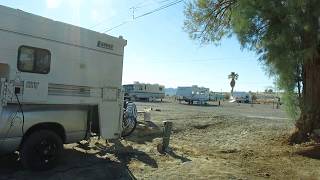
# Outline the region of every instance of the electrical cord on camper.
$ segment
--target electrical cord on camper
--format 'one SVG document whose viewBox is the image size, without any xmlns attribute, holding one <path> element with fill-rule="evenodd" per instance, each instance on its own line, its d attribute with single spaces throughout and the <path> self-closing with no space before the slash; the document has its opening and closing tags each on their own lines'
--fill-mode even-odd
<svg viewBox="0 0 320 180">
<path fill-rule="evenodd" d="M 19 97 L 18 97 L 16 92 L 13 92 L 8 89 L 7 90 L 10 94 L 14 94 L 18 103 L 18 107 L 20 111 L 22 114 L 22 124 L 21 131 L 22 129 L 22 134 L 24 134 L 24 127 L 25 121 L 24 116 L 24 112 L 22 108 L 22 104 L 20 102 Z M 6 137 L 8 135 L 13 125 L 13 122 L 17 115 L 18 109 L 17 109 L 15 113 L 12 113 L 9 117 L 10 122 L 10 126 L 7 132 L 7 133 Z"/>
<path fill-rule="evenodd" d="M 22 127 L 21 131 L 22 129 L 22 134 L 24 134 L 24 124 L 25 122 L 24 117 L 24 113 L 22 107 L 22 106 L 18 97 L 16 93 L 15 92 L 15 96 L 17 100 L 19 109 L 20 109 L 20 111 L 22 114 Z"/>
<path fill-rule="evenodd" d="M 1 144 L 1 147 L 5 141 L 6 141 L 11 130 L 14 125 L 14 120 L 16 119 L 18 112 L 18 110 L 19 106 L 16 111 L 14 111 L 10 114 L 8 118 L 8 122 L 10 122 L 10 125 L 8 129 L 5 134 L 4 138 Z M 10 89 L 5 89 L 10 93 L 12 94 L 14 93 L 9 90 Z M 4 98 L 6 98 L 5 96 Z"/>
</svg>

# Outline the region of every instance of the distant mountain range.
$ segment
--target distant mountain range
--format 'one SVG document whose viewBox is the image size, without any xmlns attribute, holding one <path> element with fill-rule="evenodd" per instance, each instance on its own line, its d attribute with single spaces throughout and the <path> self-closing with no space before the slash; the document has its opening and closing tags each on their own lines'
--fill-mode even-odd
<svg viewBox="0 0 320 180">
<path fill-rule="evenodd" d="M 176 94 L 177 88 L 165 88 L 165 95 L 172 96 L 174 96 Z"/>
</svg>

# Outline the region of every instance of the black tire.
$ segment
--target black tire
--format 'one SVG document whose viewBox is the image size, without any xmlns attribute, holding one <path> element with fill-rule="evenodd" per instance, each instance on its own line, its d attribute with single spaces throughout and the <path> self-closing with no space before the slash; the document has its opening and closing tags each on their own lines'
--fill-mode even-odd
<svg viewBox="0 0 320 180">
<path fill-rule="evenodd" d="M 33 133 L 27 137 L 24 141 L 20 152 L 21 156 L 21 161 L 24 167 L 36 171 L 40 171 L 47 170 L 55 166 L 59 159 L 61 153 L 63 149 L 63 143 L 61 138 L 57 134 L 52 131 L 48 130 L 40 130 Z"/>
</svg>

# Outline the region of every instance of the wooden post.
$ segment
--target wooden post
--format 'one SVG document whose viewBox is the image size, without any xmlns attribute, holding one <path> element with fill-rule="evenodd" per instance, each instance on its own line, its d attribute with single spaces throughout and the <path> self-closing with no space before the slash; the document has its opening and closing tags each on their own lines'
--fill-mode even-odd
<svg viewBox="0 0 320 180">
<path fill-rule="evenodd" d="M 273 108 L 274 110 L 274 106 L 275 102 L 273 100 L 272 104 L 273 102 Z"/>
<path fill-rule="evenodd" d="M 163 137 L 163 147 L 165 151 L 169 146 L 170 137 L 172 128 L 172 124 L 173 124 L 172 122 L 164 121 Z"/>
<path fill-rule="evenodd" d="M 280 98 L 277 98 L 277 102 L 276 109 L 279 109 L 280 102 Z"/>
<path fill-rule="evenodd" d="M 151 121 L 151 115 L 149 111 L 145 111 L 147 112 L 144 112 L 144 122 L 147 122 Z"/>
<path fill-rule="evenodd" d="M 171 132 L 173 125 L 173 123 L 168 121 L 163 121 L 164 125 L 163 132 L 163 137 L 162 144 L 158 144 L 157 148 L 160 153 L 163 154 L 166 152 L 167 152 L 169 145 Z"/>
</svg>

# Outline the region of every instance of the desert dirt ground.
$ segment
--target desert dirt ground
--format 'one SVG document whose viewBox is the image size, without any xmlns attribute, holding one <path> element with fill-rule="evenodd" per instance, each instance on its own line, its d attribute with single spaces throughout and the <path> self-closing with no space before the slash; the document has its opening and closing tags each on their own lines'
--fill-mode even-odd
<svg viewBox="0 0 320 180">
<path fill-rule="evenodd" d="M 222 102 L 222 106 L 217 106 L 215 102 L 205 106 L 181 104 L 172 100 L 166 100 L 162 102 L 137 102 L 139 110 L 153 108 L 150 112 L 152 122 L 143 122 L 143 116 L 138 117 L 141 123 L 133 135 L 125 139 L 106 142 L 93 137 L 90 141 L 83 141 L 79 143 L 65 145 L 63 157 L 58 167 L 46 172 L 31 172 L 22 168 L 16 155 L 9 155 L 0 157 L 0 179 L 266 179 L 320 179 L 320 144 L 310 143 L 290 146 L 285 142 L 293 126 L 293 122 L 289 120 L 282 107 L 278 109 L 273 109 L 272 105 L 255 104 L 252 108 L 250 104 L 241 104 Z M 173 131 L 171 137 L 169 152 L 164 156 L 157 151 L 157 146 L 161 141 L 161 130 L 163 121 L 173 121 Z"/>
</svg>

